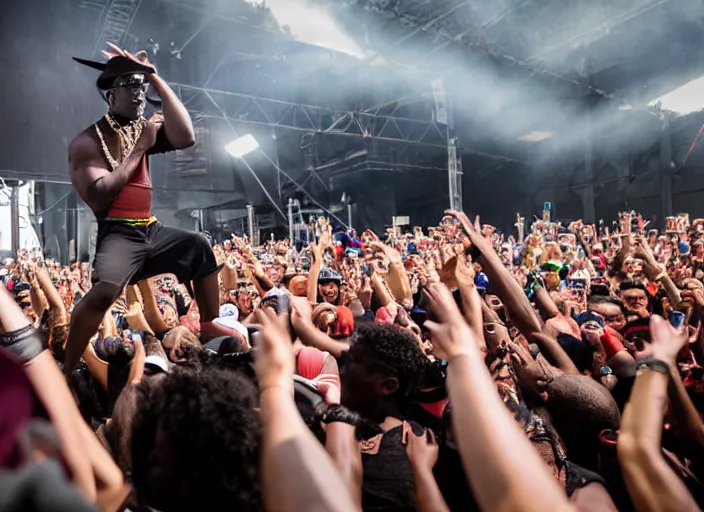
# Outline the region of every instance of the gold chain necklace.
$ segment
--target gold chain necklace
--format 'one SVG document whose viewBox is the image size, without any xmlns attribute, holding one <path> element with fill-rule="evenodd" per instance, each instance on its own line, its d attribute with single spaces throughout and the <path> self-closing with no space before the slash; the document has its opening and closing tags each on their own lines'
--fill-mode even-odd
<svg viewBox="0 0 704 512">
<path fill-rule="evenodd" d="M 95 129 L 101 144 L 103 152 L 107 160 L 113 171 L 118 167 L 119 163 L 113 158 L 107 145 L 104 139 L 102 132 L 99 127 L 97 123 L 95 125 Z"/>
<path fill-rule="evenodd" d="M 144 124 L 143 122 L 144 118 L 141 117 L 125 126 L 125 127 L 120 126 L 109 114 L 105 114 L 105 119 L 109 125 L 118 136 L 123 161 L 130 155 L 141 136 Z M 112 155 L 106 143 L 104 136 L 96 122 L 95 129 L 101 144 L 103 152 L 113 171 L 121 164 Z"/>
<path fill-rule="evenodd" d="M 104 117 L 112 129 L 119 135 L 122 140 L 124 145 L 130 148 L 134 146 L 138 140 L 141 134 L 143 126 L 142 122 L 143 118 L 141 117 L 124 126 L 122 126 L 114 120 L 109 113 Z"/>
</svg>

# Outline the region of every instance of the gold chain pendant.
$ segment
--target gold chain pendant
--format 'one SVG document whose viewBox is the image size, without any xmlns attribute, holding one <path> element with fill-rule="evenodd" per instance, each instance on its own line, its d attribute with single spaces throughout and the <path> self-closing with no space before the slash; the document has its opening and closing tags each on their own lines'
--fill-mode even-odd
<svg viewBox="0 0 704 512">
<path fill-rule="evenodd" d="M 145 120 L 141 117 L 122 128 L 109 114 L 105 114 L 105 118 L 108 124 L 117 135 L 122 157 L 119 161 L 113 157 L 106 143 L 102 132 L 96 122 L 95 128 L 101 144 L 103 152 L 113 171 L 114 170 L 131 154 L 140 138 L 143 130 Z"/>
<path fill-rule="evenodd" d="M 110 126 L 120 137 L 123 150 L 123 154 L 130 153 L 138 141 L 142 131 L 144 118 L 141 117 L 122 127 L 108 114 L 104 117 Z"/>
</svg>

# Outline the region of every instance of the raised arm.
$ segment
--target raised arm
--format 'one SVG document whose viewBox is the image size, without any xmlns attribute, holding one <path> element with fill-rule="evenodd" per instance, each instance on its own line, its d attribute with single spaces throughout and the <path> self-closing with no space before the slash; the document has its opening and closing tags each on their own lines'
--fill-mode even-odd
<svg viewBox="0 0 704 512">
<path fill-rule="evenodd" d="M 507 313 L 523 335 L 527 337 L 532 334 L 541 332 L 541 325 L 531 305 L 521 287 L 502 263 L 500 258 L 493 248 L 490 241 L 486 239 L 477 231 L 464 213 L 452 211 L 451 215 L 459 220 L 472 243 L 480 253 L 480 262 L 491 283 L 492 288 L 503 303 Z"/>
<path fill-rule="evenodd" d="M 322 258 L 323 250 L 315 243 L 310 243 L 311 255 L 311 266 L 310 266 L 307 284 L 307 299 L 312 304 L 317 303 L 318 283 L 319 274 L 323 263 Z"/>
<path fill-rule="evenodd" d="M 337 359 L 345 352 L 349 350 L 349 345 L 346 340 L 340 341 L 331 338 L 316 327 L 308 315 L 294 307 L 291 316 L 296 333 L 300 339 L 305 345 L 317 348 L 322 351 L 327 352 Z"/>
<path fill-rule="evenodd" d="M 623 415 L 618 440 L 618 456 L 628 490 L 637 510 L 642 511 L 666 510 L 671 511 L 694 511 L 700 509 L 682 481 L 666 462 L 661 451 L 661 440 L 670 369 L 675 363 L 678 352 L 687 341 L 686 335 L 677 332 L 660 317 L 654 315 L 651 319 L 651 334 L 652 342 L 647 349 L 650 357 L 641 361 L 637 377 Z"/>
<path fill-rule="evenodd" d="M 174 92 L 169 86 L 159 75 L 155 73 L 150 76 L 150 82 L 156 92 L 162 100 L 162 105 L 164 121 L 164 127 L 168 142 L 176 149 L 184 149 L 195 145 L 195 134 L 191 118 L 187 110 Z"/>
<path fill-rule="evenodd" d="M 57 433 L 63 458 L 75 484 L 87 499 L 94 501 L 101 491 L 97 488 L 94 471 L 98 462 L 92 456 L 95 452 L 85 452 L 86 438 L 85 423 L 81 417 L 73 397 L 58 367 L 48 351 L 42 349 L 41 340 L 31 327 L 28 320 L 21 311 L 4 285 L 0 285 L 0 321 L 4 335 L 11 334 L 16 343 L 7 346 L 14 354 L 22 359 L 25 371 L 34 389 Z M 103 466 L 105 479 L 97 478 L 106 484 L 111 494 L 122 486 L 122 478 L 114 463 Z"/>
<path fill-rule="evenodd" d="M 127 310 L 125 317 L 130 328 L 134 331 L 145 333 L 154 334 L 144 314 L 144 309 L 140 299 L 139 291 L 136 285 L 128 285 L 126 288 L 126 300 Z"/>
<path fill-rule="evenodd" d="M 152 287 L 152 284 L 148 278 L 139 282 L 137 286 L 144 302 L 144 315 L 153 333 L 162 333 L 168 331 L 170 328 L 163 318 L 159 309 L 154 291 Z"/>
<path fill-rule="evenodd" d="M 428 290 L 434 320 L 425 323 L 437 354 L 448 362 L 447 387 L 450 400 L 453 405 L 452 421 L 464 469 L 473 492 L 482 510 L 503 511 L 557 511 L 574 510 L 565 495 L 528 439 L 518 426 L 499 396 L 494 383 L 486 367 L 474 333 L 465 322 L 450 293 L 444 285 L 432 284 Z"/>
<path fill-rule="evenodd" d="M 33 310 L 38 318 L 41 318 L 45 310 L 49 309 L 49 304 L 46 297 L 41 288 L 36 277 L 36 273 L 30 273 L 30 298 Z"/>
<path fill-rule="evenodd" d="M 50 323 L 52 328 L 58 325 L 64 324 L 69 321 L 68 315 L 64 304 L 59 293 L 54 286 L 48 273 L 45 269 L 37 269 L 36 273 L 36 277 L 40 287 L 48 303 L 50 314 Z"/>
<path fill-rule="evenodd" d="M 255 367 L 259 379 L 261 416 L 263 429 L 261 460 L 261 480 L 265 509 L 271 512 L 286 511 L 349 511 L 358 510 L 341 476 L 330 458 L 303 421 L 293 399 L 293 383 L 294 359 L 288 331 L 287 302 L 283 300 L 279 307 L 285 312 L 278 316 L 267 308 L 256 311 L 258 321 L 262 326 Z"/>
<path fill-rule="evenodd" d="M 147 51 L 140 51 L 134 55 L 127 51 L 113 44 L 107 43 L 111 50 L 105 54 L 112 57 L 117 55 L 128 58 L 140 64 L 149 68 L 148 78 L 151 85 L 162 100 L 163 122 L 168 142 L 175 149 L 182 149 L 190 147 L 195 143 L 195 135 L 190 115 L 185 107 L 167 83 L 158 75 L 155 66 L 149 61 Z"/>
<path fill-rule="evenodd" d="M 389 269 L 387 281 L 389 285 L 390 290 L 397 301 L 403 303 L 403 302 L 412 301 L 412 292 L 409 278 L 403 264 L 401 256 L 396 250 L 389 246 L 380 242 L 375 241 L 371 243 L 371 247 L 381 251 L 389 262 Z"/>
<path fill-rule="evenodd" d="M 473 330 L 482 351 L 487 351 L 487 346 L 484 338 L 483 319 L 483 312 L 482 305 L 485 305 L 480 296 L 474 282 L 474 270 L 464 254 L 458 255 L 455 274 L 462 301 L 462 311 L 466 321 Z M 497 314 L 493 319 L 500 321 Z"/>
</svg>

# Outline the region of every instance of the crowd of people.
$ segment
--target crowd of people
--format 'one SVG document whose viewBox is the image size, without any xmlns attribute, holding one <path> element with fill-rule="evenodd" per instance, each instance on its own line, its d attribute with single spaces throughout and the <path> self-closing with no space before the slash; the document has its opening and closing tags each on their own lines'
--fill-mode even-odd
<svg viewBox="0 0 704 512">
<path fill-rule="evenodd" d="M 528 226 L 520 216 L 510 234 L 451 210 L 437 227 L 383 233 L 335 231 L 326 219 L 317 219 L 315 241 L 303 248 L 282 239 L 254 247 L 245 236 L 210 243 L 218 277 L 201 284 L 203 294 L 219 294 L 219 311 L 206 335 L 193 281 L 183 282 L 173 273 L 152 276 L 124 286 L 75 362 L 70 359 L 69 330 L 82 319 L 80 304 L 95 281 L 90 264 L 64 266 L 35 252 L 22 251 L 0 269 L 0 511 L 158 510 L 163 512 L 200 510 L 363 511 L 570 510 L 698 510 L 703 502 L 700 452 L 704 447 L 704 219 L 672 218 L 660 233 L 632 212 L 622 214 L 616 228 L 536 219 Z"/>
</svg>

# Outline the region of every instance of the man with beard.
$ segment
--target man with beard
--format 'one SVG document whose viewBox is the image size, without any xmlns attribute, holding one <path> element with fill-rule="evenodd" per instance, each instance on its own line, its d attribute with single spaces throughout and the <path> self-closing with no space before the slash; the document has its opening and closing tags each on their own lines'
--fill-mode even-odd
<svg viewBox="0 0 704 512">
<path fill-rule="evenodd" d="M 74 309 L 66 350 L 65 371 L 68 376 L 75 367 L 106 312 L 120 295 L 125 285 L 159 274 L 172 273 L 183 283 L 193 283 L 200 316 L 202 337 L 206 340 L 219 335 L 237 335 L 212 322 L 219 312 L 218 267 L 212 250 L 207 240 L 198 234 L 163 226 L 151 214 L 152 189 L 148 166 L 148 156 L 190 147 L 195 143 L 193 126 L 187 110 L 147 58 L 146 51 L 135 56 L 111 44 L 112 52 L 104 52 L 109 60 L 105 63 L 75 59 L 80 63 L 102 71 L 97 82 L 98 89 L 105 92 L 108 110 L 105 116 L 77 136 L 69 146 L 70 177 L 77 193 L 93 211 L 98 221 L 98 235 L 92 276 L 93 286 Z M 161 99 L 162 111 L 148 119 L 144 117 L 147 100 L 146 92 L 151 85 Z"/>
</svg>

